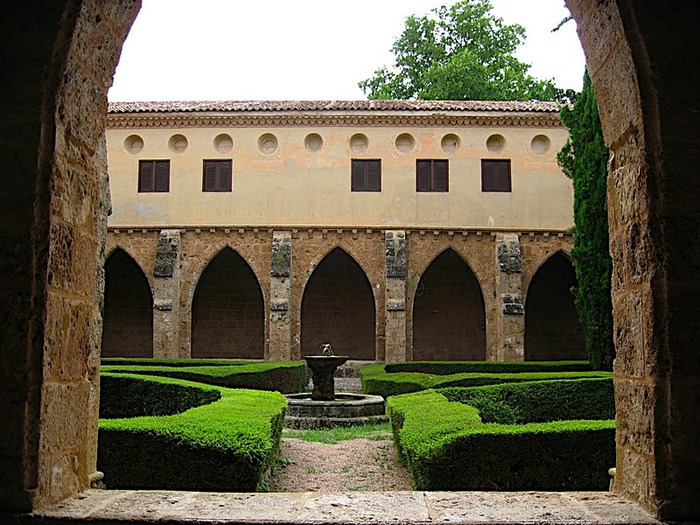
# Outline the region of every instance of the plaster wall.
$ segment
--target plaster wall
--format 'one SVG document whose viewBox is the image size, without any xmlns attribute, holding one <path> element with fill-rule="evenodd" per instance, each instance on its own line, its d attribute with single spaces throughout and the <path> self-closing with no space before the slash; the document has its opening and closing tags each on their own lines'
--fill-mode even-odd
<svg viewBox="0 0 700 525">
<path fill-rule="evenodd" d="M 564 228 L 572 227 L 572 185 L 556 165 L 556 153 L 568 137 L 566 128 L 559 126 L 414 127 L 409 124 L 404 127 L 313 127 L 156 127 L 107 129 L 107 134 L 112 212 L 108 222 L 113 228 L 151 226 L 211 226 L 244 225 L 253 226 L 437 227 Z M 449 159 L 449 192 L 416 192 L 416 159 Z M 171 161 L 170 191 L 166 193 L 138 193 L 138 163 L 140 159 Z M 351 192 L 350 159 L 382 159 L 381 192 Z M 511 159 L 512 193 L 481 192 L 481 159 Z M 202 192 L 203 159 L 233 159 L 233 190 L 229 192 Z M 274 134 L 279 146 L 274 153 L 264 154 L 259 147 L 259 138 L 265 134 Z M 215 148 L 215 137 L 227 133 L 233 141 L 233 151 L 223 155 Z M 416 140 L 413 149 L 405 153 L 397 149 L 396 138 L 406 132 Z M 359 132 L 368 138 L 367 151 L 355 153 L 349 139 Z M 320 135 L 324 143 L 319 151 L 308 151 L 304 141 L 311 132 Z M 441 146 L 443 137 L 449 134 L 459 137 L 459 147 L 452 153 L 446 153 Z M 540 134 L 549 138 L 549 146 L 545 153 L 533 152 L 532 139 Z M 183 152 L 175 153 L 169 145 L 173 135 L 183 135 L 189 143 Z M 127 150 L 128 138 L 135 134 L 143 138 L 143 148 L 137 155 Z M 487 141 L 494 134 L 504 138 L 502 149 L 496 153 L 489 151 Z"/>
</svg>

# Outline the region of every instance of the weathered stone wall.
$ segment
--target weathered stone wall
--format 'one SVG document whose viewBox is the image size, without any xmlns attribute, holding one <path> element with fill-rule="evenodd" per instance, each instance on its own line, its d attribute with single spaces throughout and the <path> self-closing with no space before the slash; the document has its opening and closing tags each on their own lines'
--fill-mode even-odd
<svg viewBox="0 0 700 525">
<path fill-rule="evenodd" d="M 2 229 L 2 343 L 3 369 L 2 421 L 0 474 L 0 509 L 26 510 L 55 502 L 86 488 L 95 471 L 101 327 L 100 313 L 103 289 L 102 262 L 107 211 L 106 150 L 104 139 L 106 95 L 122 44 L 141 3 L 136 1 L 108 2 L 86 0 L 34 5 L 19 3 L 3 6 L 2 37 L 2 62 L 6 80 L 1 104 L 3 117 L 2 160 L 3 164 Z"/>
<path fill-rule="evenodd" d="M 173 296 L 179 296 L 179 316 L 158 321 L 159 306 L 154 298 L 154 356 L 159 357 L 205 357 L 191 346 L 198 338 L 210 357 L 297 359 L 316 350 L 321 343 L 338 341 L 336 350 L 345 351 L 357 359 L 393 362 L 414 359 L 453 359 L 522 360 L 526 325 L 524 309 L 530 277 L 552 255 L 571 250 L 572 235 L 559 232 L 499 233 L 486 231 L 313 229 L 282 231 L 267 229 L 246 228 L 240 229 L 180 230 L 179 253 L 180 276 L 177 283 L 171 283 Z M 143 269 L 158 263 L 153 251 L 159 251 L 159 230 L 110 230 L 108 246 L 118 245 L 134 256 Z M 231 256 L 251 268 L 253 275 L 245 278 L 250 284 L 247 288 L 263 297 L 263 306 L 233 305 L 240 278 L 220 273 L 234 271 L 235 264 L 229 262 L 217 271 L 220 275 L 203 288 L 197 288 L 226 248 L 232 249 Z M 198 337 L 199 326 L 192 327 L 193 298 L 210 296 L 215 289 L 220 297 L 197 313 L 206 326 Z M 173 324 L 178 327 L 176 352 L 158 353 L 158 342 L 170 336 Z M 582 356 L 581 350 L 558 345 L 551 358 Z M 566 297 L 568 288 L 557 271 L 550 276 L 560 287 L 560 297 Z M 556 331 L 558 319 L 555 314 L 546 325 Z M 244 335 L 250 324 L 262 327 Z M 420 347 L 414 356 L 414 339 Z"/>
<path fill-rule="evenodd" d="M 700 382 L 700 356 L 697 343 L 700 314 L 698 269 L 700 179 L 696 176 L 700 155 L 697 145 L 697 87 L 699 79 L 695 42 L 700 13 L 695 4 L 688 2 L 672 4 L 623 1 L 566 0 L 577 22 L 600 111 L 605 141 L 613 153 L 609 163 L 608 204 L 611 255 L 613 260 L 612 293 L 616 358 L 614 366 L 617 416 L 617 459 L 615 491 L 637 500 L 666 520 L 697 519 L 700 502 L 700 444 L 697 411 Z"/>
</svg>

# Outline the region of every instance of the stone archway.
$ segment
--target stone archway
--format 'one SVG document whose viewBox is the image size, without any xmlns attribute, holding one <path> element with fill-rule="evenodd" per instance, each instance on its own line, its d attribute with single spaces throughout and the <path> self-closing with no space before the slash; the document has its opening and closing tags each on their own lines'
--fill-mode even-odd
<svg viewBox="0 0 700 525">
<path fill-rule="evenodd" d="M 97 415 L 102 253 L 107 210 L 103 132 L 107 93 L 125 37 L 139 9 L 140 1 L 68 0 L 41 4 L 14 2 L 4 7 L 1 55 L 7 76 L 0 108 L 7 133 L 0 148 L 0 161 L 4 167 L 0 233 L 6 248 L 0 255 L 3 277 L 0 301 L 5 333 L 0 339 L 3 370 L 0 416 L 13 437 L 4 445 L 1 510 L 26 512 L 61 500 L 86 488 L 95 469 Z M 623 0 L 565 0 L 577 22 L 598 102 L 607 146 L 611 148 L 609 203 L 617 359 L 615 365 L 618 458 L 615 490 L 667 520 L 695 519 L 700 502 L 697 396 L 700 386 L 698 279 L 694 278 L 699 251 L 700 193 L 696 87 L 699 83 L 695 42 L 700 13 L 693 2 L 664 3 Z M 61 423 L 70 420 L 77 431 L 66 436 Z"/>
<path fill-rule="evenodd" d="M 453 249 L 447 249 L 437 256 L 423 273 L 417 287 L 413 304 L 413 360 L 484 360 L 486 354 L 485 310 L 483 297 L 479 283 L 474 273 L 464 260 Z"/>
<path fill-rule="evenodd" d="M 576 285 L 576 278 L 573 266 L 563 253 L 558 252 L 545 261 L 532 278 L 525 298 L 525 344 L 524 349 L 526 361 L 539 360 L 586 360 L 587 356 L 585 351 L 583 334 L 578 317 L 571 288 Z"/>
<path fill-rule="evenodd" d="M 153 298 L 149 283 L 138 264 L 122 249 L 116 249 L 105 261 L 105 287 L 103 315 L 102 348 L 101 357 L 153 357 Z"/>
<path fill-rule="evenodd" d="M 347 355 L 354 360 L 375 360 L 375 314 L 374 297 L 370 283 L 361 267 L 343 248 L 334 248 L 320 262 L 308 280 L 303 294 L 301 306 L 301 356 L 317 354 L 321 344 L 330 343 L 335 355 Z"/>
<path fill-rule="evenodd" d="M 265 346 L 264 327 L 265 308 L 261 289 L 254 272 L 241 256 L 229 248 L 225 248 L 213 258 L 202 272 L 194 292 L 192 304 L 192 317 L 191 358 L 214 358 L 263 359 Z"/>
</svg>

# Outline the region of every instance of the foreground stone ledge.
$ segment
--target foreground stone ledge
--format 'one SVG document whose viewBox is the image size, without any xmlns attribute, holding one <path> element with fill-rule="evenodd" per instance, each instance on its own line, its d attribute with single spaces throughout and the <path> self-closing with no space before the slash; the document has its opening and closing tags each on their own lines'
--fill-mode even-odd
<svg viewBox="0 0 700 525">
<path fill-rule="evenodd" d="M 103 524 L 136 523 L 276 524 L 326 524 L 340 525 L 360 523 L 385 524 L 540 524 L 661 524 L 638 505 L 609 492 L 410 492 L 280 493 L 220 493 L 202 492 L 90 490 L 34 515 L 15 516 L 14 522 L 34 524 L 91 522 Z"/>
</svg>

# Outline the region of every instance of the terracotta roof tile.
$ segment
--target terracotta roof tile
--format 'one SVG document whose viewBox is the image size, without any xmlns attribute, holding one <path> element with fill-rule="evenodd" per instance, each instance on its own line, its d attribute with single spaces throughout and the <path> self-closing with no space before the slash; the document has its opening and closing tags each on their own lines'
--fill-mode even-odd
<svg viewBox="0 0 700 525">
<path fill-rule="evenodd" d="M 358 100 L 354 101 L 174 101 L 152 102 L 109 102 L 108 112 L 112 114 L 129 113 L 166 113 L 189 112 L 296 112 L 303 111 L 323 112 L 336 111 L 340 112 L 357 111 L 487 111 L 514 112 L 558 112 L 559 104 L 555 102 L 527 101 L 436 101 L 414 100 Z"/>
</svg>

